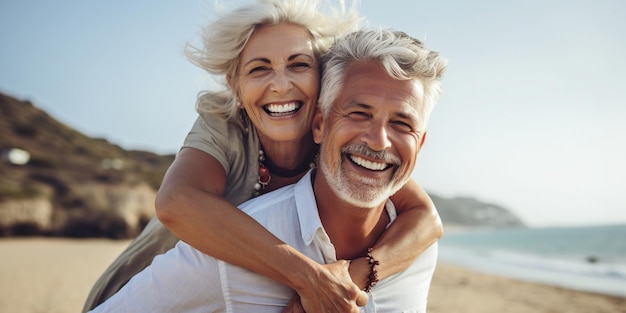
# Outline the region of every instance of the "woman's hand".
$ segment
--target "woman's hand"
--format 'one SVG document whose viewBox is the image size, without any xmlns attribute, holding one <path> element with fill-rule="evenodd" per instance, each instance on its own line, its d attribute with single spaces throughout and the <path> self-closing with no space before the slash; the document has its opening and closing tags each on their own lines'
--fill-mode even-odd
<svg viewBox="0 0 626 313">
<path fill-rule="evenodd" d="M 283 311 L 285 313 L 316 313 L 339 312 L 354 313 L 359 312 L 359 306 L 363 306 L 367 303 L 368 297 L 366 293 L 353 283 L 348 270 L 351 262 L 345 260 L 341 260 L 336 262 L 319 266 L 318 270 L 311 274 L 310 279 L 310 284 L 299 290 L 296 290 L 297 294 L 291 299 L 286 307 Z"/>
<path fill-rule="evenodd" d="M 292 297 L 282 312 L 283 313 L 304 313 L 306 312 L 303 307 L 300 298 L 298 294 L 297 293 L 292 296 Z"/>
</svg>

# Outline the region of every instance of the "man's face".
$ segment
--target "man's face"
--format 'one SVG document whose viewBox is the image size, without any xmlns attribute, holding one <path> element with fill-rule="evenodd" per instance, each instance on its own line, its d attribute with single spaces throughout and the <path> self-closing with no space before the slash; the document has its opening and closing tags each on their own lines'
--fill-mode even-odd
<svg viewBox="0 0 626 313">
<path fill-rule="evenodd" d="M 342 199 L 357 206 L 373 207 L 382 203 L 407 182 L 414 168 L 425 134 L 423 120 L 418 114 L 418 108 L 423 105 L 423 84 L 418 80 L 396 80 L 388 76 L 381 66 L 373 62 L 354 61 L 347 68 L 344 85 L 332 106 L 326 120 L 317 112 L 314 124 L 314 135 L 316 142 L 321 143 L 320 166 L 324 176 L 330 187 Z"/>
</svg>

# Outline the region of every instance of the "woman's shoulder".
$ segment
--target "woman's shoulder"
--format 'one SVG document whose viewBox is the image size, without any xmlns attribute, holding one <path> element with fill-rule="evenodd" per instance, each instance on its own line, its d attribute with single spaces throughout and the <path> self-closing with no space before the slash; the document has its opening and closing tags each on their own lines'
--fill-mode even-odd
<svg viewBox="0 0 626 313">
<path fill-rule="evenodd" d="M 254 136 L 254 132 L 238 114 L 234 114 L 218 109 L 220 106 L 225 107 L 230 106 L 228 97 L 221 93 L 205 93 L 198 98 L 197 109 L 198 115 L 186 138 L 183 146 L 195 148 L 208 153 L 225 162 L 235 154 L 241 154 L 241 149 L 247 149 L 247 145 L 250 144 L 250 139 Z"/>
<path fill-rule="evenodd" d="M 240 145 L 244 144 L 252 132 L 244 124 L 242 121 L 235 117 L 230 118 L 226 118 L 205 112 L 200 112 L 186 139 L 186 144 L 193 142 L 201 143 L 204 145 L 215 145 L 227 150 L 240 149 Z"/>
</svg>

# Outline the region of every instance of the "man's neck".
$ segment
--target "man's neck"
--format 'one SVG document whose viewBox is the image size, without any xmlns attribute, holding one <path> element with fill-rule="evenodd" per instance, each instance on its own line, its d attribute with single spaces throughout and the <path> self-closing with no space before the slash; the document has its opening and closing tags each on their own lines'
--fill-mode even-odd
<svg viewBox="0 0 626 313">
<path fill-rule="evenodd" d="M 385 202 L 373 208 L 369 208 L 357 207 L 337 197 L 334 192 L 326 182 L 318 168 L 313 179 L 313 187 L 316 199 L 319 215 L 324 228 L 335 248 L 338 259 L 352 259 L 365 256 L 368 248 L 372 247 L 384 231 L 389 223 L 390 218 L 385 208 Z"/>
</svg>

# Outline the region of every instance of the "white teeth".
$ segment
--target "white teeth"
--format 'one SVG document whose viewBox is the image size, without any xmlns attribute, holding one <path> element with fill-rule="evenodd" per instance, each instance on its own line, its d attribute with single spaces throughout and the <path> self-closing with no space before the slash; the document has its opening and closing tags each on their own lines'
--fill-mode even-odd
<svg viewBox="0 0 626 313">
<path fill-rule="evenodd" d="M 373 170 L 378 171 L 383 170 L 387 167 L 387 163 L 383 163 L 373 162 L 354 155 L 349 155 L 350 159 L 355 163 L 361 166 L 370 170 Z"/>
<path fill-rule="evenodd" d="M 271 113 L 282 113 L 295 111 L 298 107 L 299 109 L 299 104 L 296 102 L 290 102 L 292 103 L 282 104 L 273 104 L 267 105 L 266 109 Z"/>
</svg>

